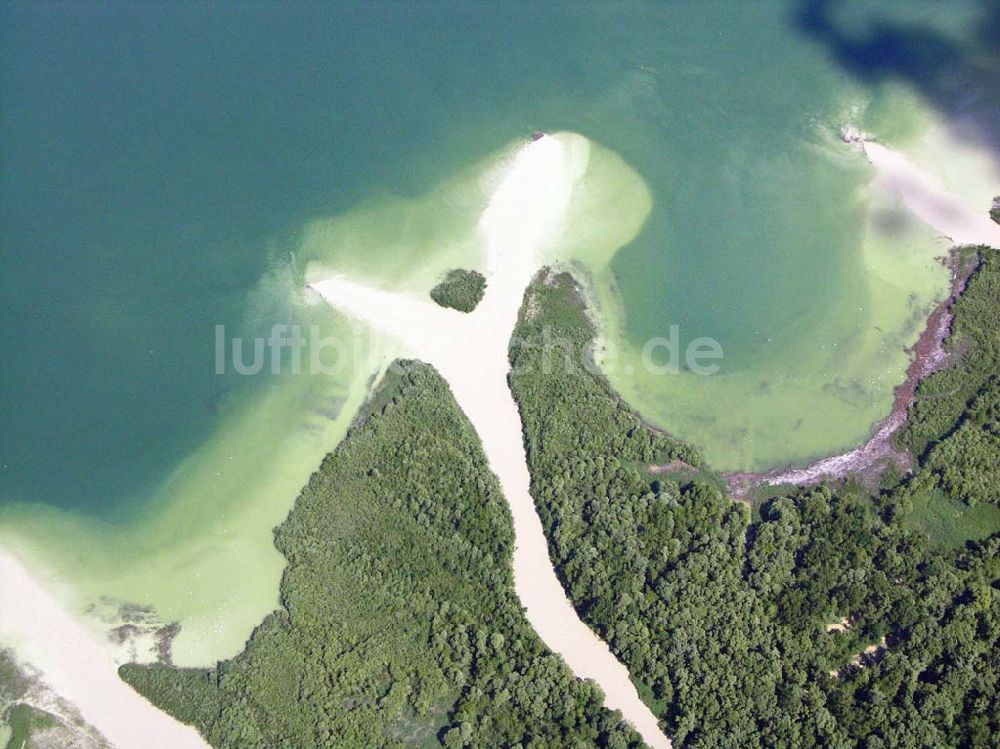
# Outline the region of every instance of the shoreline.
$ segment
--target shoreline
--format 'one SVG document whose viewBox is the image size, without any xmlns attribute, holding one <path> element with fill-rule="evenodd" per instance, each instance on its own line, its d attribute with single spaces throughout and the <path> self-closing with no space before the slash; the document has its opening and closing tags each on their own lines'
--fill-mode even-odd
<svg viewBox="0 0 1000 749">
<path fill-rule="evenodd" d="M 906 351 L 914 355 L 904 380 L 893 389 L 893 403 L 888 415 L 874 424 L 870 437 L 860 445 L 846 452 L 819 459 L 802 468 L 783 467 L 763 472 L 723 472 L 723 477 L 734 499 L 747 502 L 761 486 L 794 485 L 812 485 L 824 479 L 841 479 L 850 474 L 860 473 L 866 483 L 873 483 L 888 464 L 894 464 L 907 473 L 912 467 L 912 455 L 892 444 L 891 439 L 906 422 L 918 383 L 947 362 L 948 353 L 944 349 L 944 342 L 949 335 L 952 318 L 951 308 L 975 268 L 975 264 L 964 267 L 964 248 L 981 245 L 1000 246 L 1000 225 L 995 224 L 986 211 L 981 214 L 968 208 L 954 195 L 901 154 L 875 141 L 871 135 L 847 124 L 841 131 L 841 141 L 861 152 L 876 171 L 870 185 L 885 195 L 898 200 L 912 216 L 946 236 L 954 245 L 943 261 L 951 272 L 949 294 L 931 313 L 915 344 Z"/>
<path fill-rule="evenodd" d="M 88 629 L 49 592 L 51 585 L 44 585 L 23 563 L 4 547 L 0 547 L 0 635 L 21 661 L 37 671 L 47 687 L 74 708 L 87 723 L 112 745 L 126 749 L 130 747 L 148 747 L 158 749 L 208 749 L 208 745 L 193 727 L 185 725 L 154 706 L 118 677 L 117 664 L 108 645 Z"/>
<path fill-rule="evenodd" d="M 978 266 L 978 262 L 968 262 L 964 247 L 956 246 L 942 260 L 951 272 L 948 296 L 932 310 L 915 344 L 905 350 L 914 356 L 906 371 L 906 379 L 893 389 L 893 403 L 889 414 L 873 425 L 871 435 L 861 445 L 848 451 L 818 459 L 802 468 L 784 467 L 761 472 L 743 471 L 722 473 L 733 498 L 742 501 L 752 500 L 752 495 L 762 486 L 798 485 L 803 486 L 813 485 L 827 479 L 840 480 L 851 474 L 861 474 L 866 483 L 874 482 L 888 466 L 894 465 L 905 473 L 912 471 L 913 457 L 908 451 L 893 444 L 891 439 L 905 425 L 920 382 L 947 364 L 951 353 L 944 346 L 950 334 L 953 317 L 952 308 Z"/>
<path fill-rule="evenodd" d="M 575 152 L 546 163 L 554 140 L 567 151 L 584 148 L 588 143 L 542 135 L 532 138 L 521 153 L 532 149 L 543 160 L 526 170 L 520 190 L 534 198 L 534 205 L 518 206 L 519 191 L 501 182 L 479 224 L 489 251 L 491 285 L 503 293 L 486 294 L 472 325 L 462 324 L 463 315 L 442 309 L 423 315 L 429 300 L 403 298 L 398 294 L 373 290 L 335 276 L 312 284 L 333 305 L 392 330 L 395 321 L 378 317 L 391 311 L 414 314 L 398 330 L 407 335 L 417 357 L 437 366 L 481 438 L 483 448 L 508 497 L 520 547 L 514 561 L 516 588 L 535 632 L 582 678 L 593 678 L 605 691 L 608 706 L 619 709 L 652 746 L 670 746 L 650 711 L 640 699 L 627 673 L 600 638 L 578 619 L 552 569 L 547 546 L 528 487 L 519 413 L 506 384 L 507 349 L 524 286 L 535 273 L 537 257 L 524 257 L 512 247 L 543 248 L 562 228 L 568 197 L 587 165 L 580 170 Z M 26 561 L 0 543 L 0 635 L 12 636 L 13 644 L 31 644 L 38 653 L 14 646 L 20 657 L 40 671 L 52 688 L 78 708 L 88 722 L 123 746 L 205 747 L 197 732 L 156 709 L 117 677 L 117 659 L 111 644 L 86 626 L 86 622 L 52 595 L 53 582 L 34 572 Z M 852 473 L 870 473 L 892 462 L 908 469 L 912 456 L 892 444 L 892 438 L 906 422 L 918 383 L 948 362 L 944 344 L 951 330 L 952 306 L 975 266 L 963 262 L 962 246 L 955 246 L 946 262 L 952 273 L 949 296 L 935 306 L 917 340 L 907 351 L 913 354 L 904 381 L 893 389 L 892 407 L 864 443 L 848 452 L 820 459 L 801 469 L 781 468 L 763 472 L 722 473 L 734 498 L 747 498 L 762 485 L 807 484 Z M 906 177 L 916 169 L 898 153 L 862 142 L 865 153 L 881 153 L 875 180 L 929 226 L 943 212 L 950 221 L 963 222 L 972 213 L 948 214 L 957 201 L 918 171 L 912 185 L 918 200 L 908 200 Z M 979 220 L 966 222 L 961 236 L 983 236 Z M 883 172 L 903 164 L 902 171 L 889 180 Z M 455 359 L 456 344 L 464 350 L 467 362 Z M 441 340 L 442 330 L 457 332 L 455 339 Z M 527 226 L 519 225 L 518 211 L 527 211 Z M 542 537 L 541 552 L 536 549 L 536 535 Z M 929 205 L 933 209 L 925 216 L 920 207 Z M 50 648 L 37 650 L 42 639 Z"/>
</svg>

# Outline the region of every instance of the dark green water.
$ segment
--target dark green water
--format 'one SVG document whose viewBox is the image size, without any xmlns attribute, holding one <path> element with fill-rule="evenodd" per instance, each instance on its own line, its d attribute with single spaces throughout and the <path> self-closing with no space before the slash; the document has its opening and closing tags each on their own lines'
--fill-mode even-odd
<svg viewBox="0 0 1000 749">
<path fill-rule="evenodd" d="M 687 336 L 712 335 L 724 345 L 726 372 L 746 371 L 773 356 L 764 341 L 777 338 L 785 354 L 839 307 L 861 280 L 861 230 L 851 204 L 864 174 L 858 166 L 832 166 L 818 133 L 839 123 L 853 101 L 880 101 L 885 89 L 842 68 L 822 42 L 796 26 L 792 3 L 690 3 L 648 4 L 494 4 L 178 5 L 5 5 L 0 60 L 3 141 L 0 192 L 2 275 L 0 501 L 30 501 L 111 517 L 132 510 L 216 429 L 219 409 L 238 390 L 268 387 L 213 374 L 213 325 L 245 330 L 251 291 L 268 270 L 288 261 L 307 220 L 343 213 L 374 195 L 418 195 L 486 154 L 536 129 L 573 129 L 618 152 L 643 176 L 654 196 L 654 210 L 640 237 L 616 257 L 612 269 L 625 304 L 624 341 L 637 346 L 675 322 Z M 823 451 L 822 439 L 786 452 L 744 443 L 731 449 L 715 427 L 698 432 L 711 398 L 677 406 L 687 384 L 631 392 L 652 417 L 706 445 L 722 464 L 776 463 Z M 960 30 L 977 8 L 917 4 L 894 15 Z M 282 318 L 297 265 L 286 287 L 278 286 L 254 319 Z M 854 5 L 849 24 L 863 29 L 875 12 Z M 876 416 L 855 410 L 850 434 L 862 433 Z M 735 414 L 740 429 L 753 431 L 754 414 Z"/>
</svg>

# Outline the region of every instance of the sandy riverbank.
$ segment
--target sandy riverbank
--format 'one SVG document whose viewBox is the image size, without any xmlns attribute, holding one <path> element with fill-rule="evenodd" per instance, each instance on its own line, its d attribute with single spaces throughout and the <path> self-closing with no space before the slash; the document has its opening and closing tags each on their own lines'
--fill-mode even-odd
<svg viewBox="0 0 1000 749">
<path fill-rule="evenodd" d="M 175 720 L 152 705 L 119 679 L 110 646 L 82 625 L 48 591 L 49 586 L 38 580 L 17 558 L 0 548 L 0 640 L 16 648 L 18 656 L 39 670 L 47 686 L 77 709 L 84 720 L 98 730 L 112 745 L 121 749 L 204 749 L 208 746 L 194 729 Z"/>
<path fill-rule="evenodd" d="M 534 139 L 517 153 L 480 219 L 479 229 L 487 255 L 487 291 L 475 312 L 467 315 L 438 307 L 429 301 L 368 287 L 338 276 L 313 282 L 310 286 L 335 307 L 401 340 L 410 355 L 434 365 L 449 384 L 456 400 L 477 431 L 490 465 L 499 479 L 512 512 L 516 537 L 513 559 L 515 587 L 530 623 L 550 649 L 560 654 L 578 677 L 593 679 L 604 690 L 606 706 L 620 711 L 654 749 L 670 747 L 670 742 L 659 729 L 657 719 L 639 697 L 626 669 L 611 653 L 606 644 L 580 620 L 564 592 L 549 559 L 547 542 L 529 490 L 530 480 L 523 445 L 520 415 L 506 382 L 509 365 L 507 351 L 525 289 L 536 272 L 544 252 L 559 237 L 576 184 L 586 171 L 590 143 L 579 135 L 561 134 Z"/>
</svg>

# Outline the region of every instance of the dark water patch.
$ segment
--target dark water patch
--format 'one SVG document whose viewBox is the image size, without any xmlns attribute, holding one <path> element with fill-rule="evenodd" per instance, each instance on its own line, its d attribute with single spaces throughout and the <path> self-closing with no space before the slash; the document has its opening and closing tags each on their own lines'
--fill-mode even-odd
<svg viewBox="0 0 1000 749">
<path fill-rule="evenodd" d="M 974 19 L 960 39 L 925 21 L 899 21 L 875 14 L 862 34 L 846 30 L 837 12 L 842 0 L 800 0 L 793 14 L 793 23 L 801 32 L 822 44 L 839 65 L 869 85 L 892 80 L 904 82 L 911 86 L 943 114 L 955 120 L 959 134 L 973 142 L 990 147 L 1000 157 L 1000 0 L 980 0 Z"/>
</svg>

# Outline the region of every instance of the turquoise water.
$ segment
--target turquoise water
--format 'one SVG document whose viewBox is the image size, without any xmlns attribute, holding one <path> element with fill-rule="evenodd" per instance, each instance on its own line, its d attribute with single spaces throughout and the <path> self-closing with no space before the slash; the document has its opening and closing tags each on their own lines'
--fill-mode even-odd
<svg viewBox="0 0 1000 749">
<path fill-rule="evenodd" d="M 678 324 L 684 341 L 712 335 L 726 351 L 721 374 L 709 383 L 691 376 L 653 379 L 608 370 L 613 382 L 651 421 L 697 442 L 721 468 L 766 467 L 822 455 L 860 440 L 885 410 L 905 362 L 903 347 L 945 282 L 932 257 L 942 250 L 919 226 L 896 227 L 913 252 L 902 258 L 870 220 L 878 204 L 863 193 L 866 166 L 840 150 L 835 129 L 849 118 L 906 142 L 933 120 L 930 95 L 904 79 L 866 79 L 836 60 L 827 43 L 797 26 L 791 3 L 502 4 L 172 5 L 5 5 L 0 52 L 3 139 L 0 187 L 2 322 L 0 357 L 0 531 L 18 537 L 89 594 L 144 597 L 170 614 L 198 618 L 240 574 L 257 580 L 240 615 L 222 613 L 242 627 L 272 605 L 282 561 L 269 547 L 268 529 L 284 514 L 309 471 L 342 434 L 371 380 L 367 361 L 332 379 L 216 376 L 213 326 L 252 336 L 279 322 L 315 322 L 339 331 L 344 323 L 304 303 L 297 291 L 308 259 L 343 266 L 361 263 L 369 274 L 396 281 L 421 269 L 424 281 L 456 260 L 477 263 L 464 246 L 437 247 L 440 224 L 468 228 L 476 217 L 478 164 L 534 130 L 576 130 L 620 156 L 647 186 L 653 208 L 639 235 L 610 260 L 590 250 L 568 254 L 589 264 L 605 320 L 607 345 L 633 362 L 643 342 Z M 960 41 L 977 17 L 978 4 L 849 5 L 838 17 L 860 34 L 877 18 L 929 25 Z M 185 576 L 193 571 L 217 581 L 194 597 Z M 839 345 L 856 352 L 834 363 L 815 350 Z M 56 534 L 69 552 L 47 550 Z"/>
</svg>

